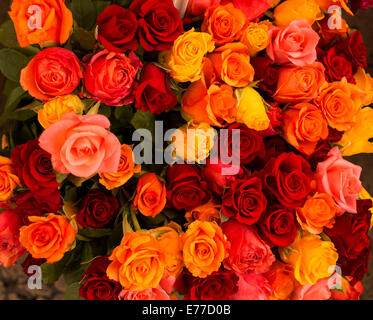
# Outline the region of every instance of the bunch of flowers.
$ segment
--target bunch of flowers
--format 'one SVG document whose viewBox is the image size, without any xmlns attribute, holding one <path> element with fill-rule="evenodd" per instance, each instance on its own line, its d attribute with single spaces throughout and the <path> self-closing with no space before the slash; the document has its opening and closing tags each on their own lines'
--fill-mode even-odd
<svg viewBox="0 0 373 320">
<path fill-rule="evenodd" d="M 8 79 L 4 90 L 7 100 L 0 122 L 3 126 L 0 165 L 0 263 L 7 268 L 22 257 L 25 274 L 32 275 L 30 266 L 40 266 L 44 283 L 52 283 L 62 276 L 67 284 L 66 299 L 138 300 L 149 299 L 294 299 L 358 299 L 363 290 L 360 282 L 367 272 L 371 249 L 369 235 L 372 199 L 360 182 L 361 168 L 342 157 L 372 152 L 373 122 L 373 80 L 367 72 L 366 50 L 359 30 L 351 30 L 337 8 L 342 8 L 350 14 L 372 6 L 372 1 L 322 0 L 123 0 L 115 1 L 63 0 L 13 0 L 0 40 L 9 47 L 0 50 L 0 70 Z M 159 122 L 175 134 L 166 138 L 158 133 Z"/>
</svg>

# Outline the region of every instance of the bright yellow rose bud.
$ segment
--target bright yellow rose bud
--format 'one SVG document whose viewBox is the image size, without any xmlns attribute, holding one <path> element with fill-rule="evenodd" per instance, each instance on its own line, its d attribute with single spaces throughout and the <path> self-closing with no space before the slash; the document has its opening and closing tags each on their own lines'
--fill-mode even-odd
<svg viewBox="0 0 373 320">
<path fill-rule="evenodd" d="M 274 11 L 274 21 L 277 26 L 282 27 L 289 25 L 291 21 L 298 20 L 306 19 L 311 26 L 316 20 L 321 20 L 324 16 L 318 4 L 313 0 L 288 0 L 281 3 Z"/>
<path fill-rule="evenodd" d="M 251 22 L 242 34 L 241 38 L 241 42 L 247 46 L 250 56 L 255 56 L 259 52 L 263 50 L 268 46 L 269 42 L 269 38 L 267 33 L 268 29 L 268 24 L 264 23 L 257 23 Z"/>
<path fill-rule="evenodd" d="M 236 89 L 235 94 L 238 100 L 238 104 L 237 117 L 236 121 L 240 123 L 244 123 L 248 128 L 258 131 L 266 130 L 269 127 L 270 121 L 267 114 L 263 99 L 257 91 L 251 87 L 246 87 L 242 89 Z"/>
<path fill-rule="evenodd" d="M 294 277 L 301 285 L 314 284 L 320 279 L 330 277 L 334 272 L 336 263 L 338 259 L 338 254 L 334 244 L 330 241 L 323 241 L 319 235 L 313 235 L 307 232 L 298 232 L 297 236 L 293 243 L 288 247 L 279 248 L 280 258 L 286 263 L 291 265 L 294 270 Z"/>
<path fill-rule="evenodd" d="M 64 115 L 73 111 L 77 114 L 82 115 L 84 106 L 82 102 L 78 96 L 74 95 L 67 95 L 61 96 L 56 97 L 49 101 L 45 103 L 42 109 L 38 110 L 38 120 L 41 125 L 46 129 L 51 125 L 60 120 Z"/>
</svg>

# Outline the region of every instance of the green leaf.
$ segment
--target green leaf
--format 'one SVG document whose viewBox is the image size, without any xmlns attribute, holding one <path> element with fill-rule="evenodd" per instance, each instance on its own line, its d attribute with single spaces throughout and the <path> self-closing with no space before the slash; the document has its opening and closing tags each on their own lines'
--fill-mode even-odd
<svg viewBox="0 0 373 320">
<path fill-rule="evenodd" d="M 35 116 L 36 114 L 34 111 L 30 110 L 20 110 L 22 111 L 18 111 L 12 112 L 8 114 L 8 118 L 11 119 L 15 120 L 24 121 L 29 119 Z"/>
<path fill-rule="evenodd" d="M 69 260 L 71 256 L 71 252 L 67 252 L 61 260 L 55 263 L 49 264 L 51 263 L 45 263 L 41 265 L 42 277 L 43 283 L 47 284 L 51 284 L 58 280 L 62 274 L 65 268 L 67 263 Z"/>
<path fill-rule="evenodd" d="M 143 112 L 139 110 L 137 110 L 130 123 L 136 129 L 146 129 L 151 131 L 153 136 L 154 136 L 155 126 L 155 116 L 148 111 L 147 112 Z"/>
<path fill-rule="evenodd" d="M 106 7 L 109 7 L 107 6 L 111 5 L 111 1 L 100 1 L 102 0 L 93 2 L 94 5 L 96 10 L 96 14 L 98 15 L 104 11 Z"/>
<path fill-rule="evenodd" d="M 79 290 L 80 286 L 79 282 L 74 282 L 67 286 L 64 296 L 64 299 L 67 300 L 84 300 L 79 294 Z"/>
<path fill-rule="evenodd" d="M 16 34 L 13 23 L 11 20 L 6 20 L 0 27 L 0 43 L 7 47 L 11 48 L 15 47 L 19 47 L 19 46 Z"/>
<path fill-rule="evenodd" d="M 119 223 L 114 227 L 113 232 L 109 238 L 108 236 L 107 243 L 107 255 L 109 255 L 111 254 L 113 249 L 120 244 L 123 234 L 122 224 Z"/>
<path fill-rule="evenodd" d="M 74 31 L 70 39 L 72 43 L 72 46 L 76 47 L 76 44 L 78 44 L 78 47 L 83 50 L 87 51 L 91 51 L 96 43 L 96 39 L 94 37 L 92 33 L 82 28 L 78 27 Z"/>
<path fill-rule="evenodd" d="M 121 125 L 126 126 L 127 126 L 130 124 L 131 120 L 133 117 L 133 112 L 131 106 L 125 106 L 121 107 L 116 107 L 114 110 L 114 114 L 115 118 L 119 121 Z"/>
<path fill-rule="evenodd" d="M 76 238 L 79 240 L 86 241 L 90 241 L 97 238 L 101 238 L 106 236 L 110 236 L 112 233 L 113 232 L 112 229 L 106 228 L 94 228 L 86 227 L 88 228 L 80 229 L 78 235 L 77 233 Z"/>
<path fill-rule="evenodd" d="M 21 70 L 26 66 L 29 60 L 27 56 L 21 53 L 14 49 L 6 48 L 0 50 L 0 70 L 7 79 L 17 82 L 19 81 L 20 77 Z"/>
<path fill-rule="evenodd" d="M 73 15 L 74 21 L 76 21 L 79 26 L 87 30 L 91 30 L 94 25 L 96 22 L 97 15 L 96 14 L 96 9 L 91 0 L 72 0 L 71 2 L 70 9 Z"/>
<path fill-rule="evenodd" d="M 100 114 L 105 115 L 108 119 L 111 115 L 111 107 L 107 105 L 101 104 L 101 105 L 98 110 L 98 114 Z"/>
<path fill-rule="evenodd" d="M 4 111 L 0 118 L 0 127 L 8 120 L 10 115 L 12 114 L 14 109 L 15 109 L 22 99 L 26 94 L 26 93 L 22 88 L 18 86 L 12 90 L 8 96 L 7 102 L 6 103 L 4 107 Z"/>
<path fill-rule="evenodd" d="M 128 8 L 130 5 L 132 1 L 133 0 L 115 0 L 115 3 L 124 7 Z"/>
</svg>

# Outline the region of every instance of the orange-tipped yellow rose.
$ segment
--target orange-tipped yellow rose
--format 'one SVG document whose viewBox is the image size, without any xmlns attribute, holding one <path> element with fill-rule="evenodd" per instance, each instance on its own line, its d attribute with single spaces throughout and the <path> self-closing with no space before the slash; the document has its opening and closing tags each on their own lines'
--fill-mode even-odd
<svg viewBox="0 0 373 320">
<path fill-rule="evenodd" d="M 267 47 L 269 43 L 269 39 L 267 31 L 268 31 L 268 23 L 264 22 L 257 23 L 251 22 L 248 26 L 243 32 L 240 40 L 243 44 L 247 46 L 250 56 L 255 56 L 259 52 L 263 50 Z"/>
<path fill-rule="evenodd" d="M 0 201 L 6 201 L 10 199 L 13 195 L 13 191 L 17 186 L 21 186 L 19 179 L 16 175 L 14 169 L 13 170 L 11 159 L 1 156 L 0 157 Z"/>
</svg>

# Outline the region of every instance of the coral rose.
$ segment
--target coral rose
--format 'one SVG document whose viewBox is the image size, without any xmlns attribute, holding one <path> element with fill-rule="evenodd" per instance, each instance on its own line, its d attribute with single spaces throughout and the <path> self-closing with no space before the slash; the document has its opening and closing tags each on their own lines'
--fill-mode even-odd
<svg viewBox="0 0 373 320">
<path fill-rule="evenodd" d="M 320 279 L 314 284 L 306 284 L 302 286 L 298 286 L 294 292 L 292 298 L 292 300 L 329 300 L 331 296 L 331 292 L 329 286 L 329 278 L 322 278 L 324 279 Z"/>
<path fill-rule="evenodd" d="M 13 195 L 13 191 L 17 186 L 21 186 L 21 185 L 20 181 L 15 172 L 15 169 L 13 168 L 11 159 L 1 156 L 0 157 L 0 201 L 5 201 L 10 199 Z"/>
<path fill-rule="evenodd" d="M 72 224 L 67 217 L 50 213 L 47 217 L 31 216 L 29 218 L 31 224 L 27 226 L 23 226 L 20 230 L 20 242 L 34 258 L 45 258 L 47 263 L 53 263 L 62 259 L 66 251 L 70 249 L 75 239 L 76 231 Z"/>
<path fill-rule="evenodd" d="M 183 247 L 183 257 L 186 268 L 196 277 L 204 278 L 216 271 L 220 268 L 222 262 L 228 255 L 227 251 L 229 247 L 229 243 L 226 239 L 226 237 L 223 233 L 221 228 L 216 224 L 212 222 L 202 221 L 196 220 L 189 225 L 187 231 L 182 235 Z"/>
<path fill-rule="evenodd" d="M 169 296 L 166 292 L 161 286 L 157 286 L 156 288 L 150 288 L 140 291 L 134 291 L 123 289 L 119 294 L 119 300 L 170 300 Z"/>
<path fill-rule="evenodd" d="M 54 169 L 61 173 L 71 173 L 80 177 L 88 177 L 98 172 L 117 172 L 119 163 L 121 151 L 121 146 L 119 141 L 114 134 L 106 130 L 110 125 L 109 119 L 102 115 L 91 115 L 79 116 L 74 113 L 69 113 L 60 120 L 52 125 L 43 132 L 39 139 L 40 147 L 52 155 L 52 162 Z"/>
<path fill-rule="evenodd" d="M 166 197 L 166 189 L 164 181 L 160 180 L 155 173 L 145 173 L 139 180 L 137 186 L 137 193 L 134 200 L 134 207 L 140 211 L 143 215 L 148 216 L 154 217 L 160 213 L 164 208 L 167 202 Z"/>
<path fill-rule="evenodd" d="M 13 22 L 17 36 L 18 41 L 21 47 L 26 47 L 32 44 L 39 44 L 41 45 L 46 42 L 54 42 L 59 44 L 63 44 L 68 40 L 73 24 L 73 17 L 71 12 L 66 6 L 64 0 L 13 0 L 9 14 L 9 15 Z"/>
<path fill-rule="evenodd" d="M 272 291 L 270 284 L 263 274 L 258 274 L 254 272 L 251 272 L 243 274 L 237 274 L 239 277 L 238 285 L 238 289 L 237 293 L 230 297 L 233 300 L 268 300 L 269 296 L 271 295 Z"/>
<path fill-rule="evenodd" d="M 45 49 L 38 53 L 21 72 L 20 83 L 24 90 L 29 92 L 29 94 L 35 98 L 42 100 L 48 100 L 56 96 L 61 96 L 69 94 L 75 90 L 81 81 L 82 75 L 80 64 L 76 55 L 72 52 L 66 49 L 58 47 L 54 47 Z"/>
</svg>

